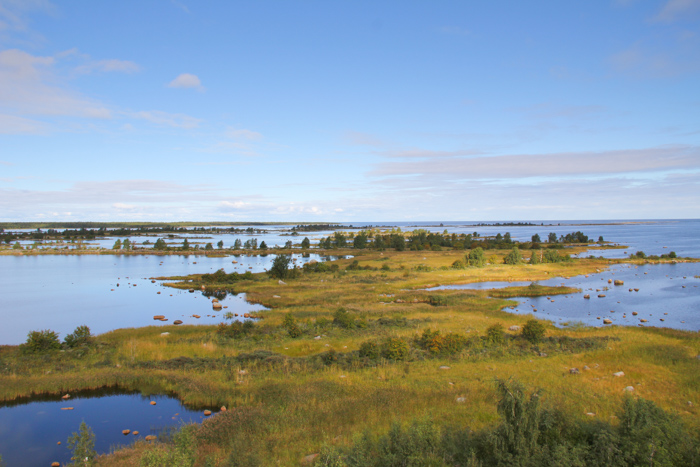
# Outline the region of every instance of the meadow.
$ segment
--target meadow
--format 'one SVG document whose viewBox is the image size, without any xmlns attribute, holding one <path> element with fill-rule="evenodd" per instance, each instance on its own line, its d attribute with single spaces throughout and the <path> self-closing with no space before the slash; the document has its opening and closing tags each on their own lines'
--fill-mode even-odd
<svg viewBox="0 0 700 467">
<path fill-rule="evenodd" d="M 149 442 L 141 440 L 126 448 L 96 459 L 96 465 L 157 465 L 165 459 L 173 465 L 345 465 L 354 446 L 414 427 L 428 426 L 445 436 L 447 427 L 458 427 L 467 433 L 493 429 L 501 424 L 499 390 L 506 381 L 531 393 L 541 389 L 540 403 L 568 421 L 566 426 L 594 422 L 619 427 L 622 407 L 631 398 L 651 401 L 696 437 L 700 429 L 700 340 L 696 332 L 646 327 L 557 327 L 539 320 L 545 335 L 531 336 L 524 332 L 538 317 L 509 314 L 504 309 L 514 304 L 509 297 L 584 293 L 570 288 L 533 285 L 495 290 L 423 290 L 433 286 L 484 281 L 531 281 L 600 273 L 616 262 L 642 263 L 644 259 L 611 260 L 591 258 L 544 264 L 502 264 L 509 250 L 488 250 L 488 264 L 482 267 L 454 267 L 455 261 L 464 260 L 464 251 L 334 250 L 334 254 L 352 254 L 355 258 L 336 261 L 322 268 L 289 269 L 280 279 L 264 273 L 216 280 L 199 274 L 171 280 L 169 287 L 202 290 L 210 297 L 233 292 L 245 292 L 249 300 L 270 307 L 244 323 L 228 320 L 218 326 L 161 326 L 121 329 L 97 336 L 84 345 L 45 352 L 28 352 L 25 346 L 0 347 L 0 400 L 116 386 L 149 394 L 173 393 L 191 407 L 227 407 L 200 425 L 183 428 L 180 433 Z M 385 465 L 468 465 L 454 460 L 450 463 L 399 463 Z"/>
</svg>

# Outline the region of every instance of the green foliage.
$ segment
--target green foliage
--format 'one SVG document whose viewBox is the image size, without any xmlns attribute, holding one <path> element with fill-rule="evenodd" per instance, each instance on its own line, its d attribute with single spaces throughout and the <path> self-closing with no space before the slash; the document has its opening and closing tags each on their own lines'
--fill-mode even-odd
<svg viewBox="0 0 700 467">
<path fill-rule="evenodd" d="M 362 343 L 360 347 L 359 352 L 360 357 L 364 358 L 368 358 L 374 360 L 380 357 L 381 351 L 380 346 L 377 342 L 373 341 L 367 341 Z"/>
<path fill-rule="evenodd" d="M 73 432 L 68 439 L 68 447 L 72 452 L 71 461 L 74 461 L 68 465 L 76 466 L 85 466 L 94 465 L 94 460 L 97 455 L 95 448 L 95 435 L 91 428 L 83 421 L 82 421 L 79 427 L 79 432 Z"/>
<path fill-rule="evenodd" d="M 65 337 L 64 342 L 69 348 L 74 348 L 89 345 L 92 337 L 91 332 L 89 327 L 85 325 L 81 325 L 76 328 L 73 333 L 69 334 Z"/>
<path fill-rule="evenodd" d="M 252 280 L 255 278 L 250 271 L 246 271 L 243 275 L 236 272 L 233 272 L 229 274 L 225 273 L 224 269 L 222 268 L 211 274 L 204 274 L 200 277 L 202 282 L 208 284 L 231 284 L 243 280 Z"/>
<path fill-rule="evenodd" d="M 289 267 L 291 263 L 291 255 L 277 255 L 273 261 L 270 271 L 268 273 L 271 278 L 282 279 L 287 278 L 290 272 Z"/>
<path fill-rule="evenodd" d="M 212 243 L 209 242 L 208 244 L 207 242 L 204 249 L 207 250 L 213 250 L 213 246 Z"/>
<path fill-rule="evenodd" d="M 518 382 L 512 381 L 496 380 L 497 390 L 500 397 L 497 407 L 498 412 L 504 421 L 495 431 L 498 456 L 507 464 L 516 459 L 526 459 L 536 452 L 538 447 L 540 412 L 540 395 L 537 391 L 527 397 L 524 386 Z"/>
<path fill-rule="evenodd" d="M 121 239 L 117 239 L 114 244 L 112 248 L 112 249 L 117 250 L 121 249 L 122 248 L 122 244 Z"/>
<path fill-rule="evenodd" d="M 308 237 L 305 237 L 301 242 L 301 248 L 304 249 L 309 249 L 310 247 L 310 241 Z"/>
<path fill-rule="evenodd" d="M 449 333 L 442 335 L 439 330 L 433 331 L 430 329 L 425 329 L 420 337 L 415 338 L 416 345 L 422 349 L 426 350 L 432 354 L 449 355 L 453 355 L 462 351 L 467 346 L 467 340 L 465 336 L 457 333 Z"/>
<path fill-rule="evenodd" d="M 381 357 L 392 360 L 403 360 L 407 358 L 410 350 L 409 347 L 408 342 L 401 338 L 397 337 L 387 338 L 382 344 L 381 351 Z"/>
<path fill-rule="evenodd" d="M 353 247 L 356 249 L 363 249 L 367 248 L 368 238 L 366 234 L 362 232 L 355 236 L 355 237 L 353 241 Z"/>
<path fill-rule="evenodd" d="M 427 299 L 428 303 L 433 306 L 448 306 L 454 304 L 454 297 L 447 295 L 439 295 L 435 294 L 433 295 L 429 295 Z"/>
<path fill-rule="evenodd" d="M 268 247 L 266 243 L 264 242 L 266 241 L 262 241 L 260 244 L 259 249 L 265 250 L 269 248 Z"/>
<path fill-rule="evenodd" d="M 132 248 L 132 243 L 129 238 L 126 238 L 122 243 L 122 248 L 125 250 L 131 250 Z"/>
<path fill-rule="evenodd" d="M 548 236 L 548 243 L 557 243 L 558 240 L 555 232 L 550 232 Z"/>
<path fill-rule="evenodd" d="M 464 269 L 466 268 L 466 264 L 464 260 L 458 259 L 453 262 L 451 266 L 454 269 Z"/>
<path fill-rule="evenodd" d="M 182 245 L 181 250 L 185 251 L 190 249 L 190 246 L 188 241 L 187 238 L 185 238 Z"/>
<path fill-rule="evenodd" d="M 531 238 L 531 242 L 534 243 L 541 243 L 542 241 L 539 235 L 540 234 L 534 234 Z"/>
<path fill-rule="evenodd" d="M 631 258 L 635 259 L 635 258 L 639 259 L 643 259 L 646 258 L 646 254 L 642 251 L 638 251 L 635 253 L 630 255 Z"/>
<path fill-rule="evenodd" d="M 521 334 L 523 338 L 534 344 L 541 342 L 544 337 L 546 331 L 544 325 L 537 320 L 531 319 L 526 322 L 522 329 Z"/>
<path fill-rule="evenodd" d="M 167 244 L 166 243 L 162 238 L 158 238 L 154 244 L 153 249 L 158 250 L 164 250 L 167 248 Z"/>
<path fill-rule="evenodd" d="M 488 343 L 495 345 L 502 345 L 505 340 L 505 335 L 503 326 L 499 323 L 497 323 L 492 325 L 487 328 L 485 338 Z"/>
<path fill-rule="evenodd" d="M 233 249 L 238 250 L 242 248 L 242 244 L 240 239 L 236 238 L 234 242 Z"/>
<path fill-rule="evenodd" d="M 466 256 L 467 265 L 475 267 L 483 267 L 485 264 L 484 250 L 480 247 L 477 247 L 469 252 Z"/>
<path fill-rule="evenodd" d="M 302 332 L 291 314 L 292 313 L 287 313 L 283 320 L 283 325 L 287 330 L 290 337 L 295 338 L 302 336 Z"/>
<path fill-rule="evenodd" d="M 220 323 L 217 328 L 217 334 L 223 337 L 234 338 L 241 338 L 251 334 L 256 331 L 256 327 L 254 323 L 250 320 L 242 321 L 233 321 L 229 326 L 224 323 Z"/>
<path fill-rule="evenodd" d="M 218 249 L 223 249 L 224 244 L 223 240 L 220 240 L 217 244 Z"/>
<path fill-rule="evenodd" d="M 143 467 L 159 467 L 164 466 L 191 467 L 195 464 L 196 458 L 196 442 L 195 433 L 196 427 L 193 425 L 184 427 L 174 434 L 172 440 L 172 445 L 156 445 L 146 451 L 142 457 L 140 465 Z"/>
<path fill-rule="evenodd" d="M 33 353 L 40 353 L 60 349 L 61 345 L 58 337 L 58 333 L 48 329 L 45 330 L 29 332 L 26 343 L 21 345 L 22 351 Z"/>
<path fill-rule="evenodd" d="M 334 314 L 333 324 L 342 328 L 347 329 L 353 329 L 356 325 L 355 320 L 348 311 L 340 307 Z"/>
<path fill-rule="evenodd" d="M 533 250 L 531 254 L 529 264 L 535 265 L 536 264 L 541 264 L 542 260 L 541 258 L 542 252 L 542 250 L 535 251 Z"/>
<path fill-rule="evenodd" d="M 504 263 L 507 264 L 512 265 L 516 265 L 522 263 L 522 256 L 518 248 L 517 247 L 513 247 L 513 248 L 504 258 Z"/>
</svg>

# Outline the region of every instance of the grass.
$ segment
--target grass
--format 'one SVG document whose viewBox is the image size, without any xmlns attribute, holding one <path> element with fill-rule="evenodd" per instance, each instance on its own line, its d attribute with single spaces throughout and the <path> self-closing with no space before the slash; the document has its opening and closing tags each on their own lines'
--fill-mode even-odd
<svg viewBox="0 0 700 467">
<path fill-rule="evenodd" d="M 229 465 L 233 455 L 256 457 L 262 465 L 296 465 L 303 456 L 319 451 L 324 444 L 348 445 L 357 433 L 367 430 L 376 434 L 386 432 L 393 422 L 427 418 L 441 425 L 468 425 L 476 430 L 497 423 L 494 380 L 513 377 L 531 388 L 543 388 L 546 400 L 572 418 L 584 419 L 589 412 L 602 421 L 615 421 L 626 386 L 634 386 L 636 395 L 655 401 L 662 409 L 679 414 L 686 426 L 699 431 L 700 377 L 700 340 L 697 333 L 665 329 L 622 327 L 592 328 L 581 326 L 560 329 L 545 321 L 547 339 L 533 346 L 508 329 L 533 317 L 504 313 L 508 297 L 573 293 L 572 289 L 536 285 L 495 290 L 423 290 L 431 286 L 486 281 L 529 281 L 594 273 L 617 261 L 585 259 L 556 264 L 506 266 L 499 263 L 482 268 L 452 269 L 448 266 L 463 256 L 463 251 L 373 252 L 354 255 L 360 266 L 372 269 L 344 270 L 354 260 L 338 260 L 338 272 L 304 274 L 281 285 L 263 275 L 231 285 L 208 284 L 207 288 L 245 292 L 248 298 L 271 309 L 259 313 L 253 332 L 238 338 L 223 338 L 214 326 L 154 326 L 117 330 L 98 336 L 94 345 L 77 350 L 36 355 L 23 355 L 16 346 L 0 346 L 0 400 L 5 401 L 38 393 L 60 394 L 71 391 L 114 386 L 151 393 L 171 393 L 192 406 L 225 406 L 232 410 L 209 421 L 198 440 L 197 465 Z M 458 355 L 436 356 L 412 346 L 406 361 L 364 360 L 356 356 L 362 342 L 398 337 L 410 343 L 426 329 L 463 335 L 470 343 Z M 99 465 L 134 465 L 154 447 L 139 443 L 100 460 Z M 488 327 L 500 323 L 508 336 L 500 346 L 482 341 Z M 291 338 L 282 321 L 290 313 L 302 331 L 301 337 Z M 173 287 L 200 289 L 199 275 L 171 283 Z M 334 314 L 342 307 L 352 323 L 345 328 L 333 323 Z M 216 431 L 231 434 L 226 442 L 217 442 Z M 329 351 L 335 351 L 336 360 L 329 363 L 323 360 Z M 579 368 L 580 374 L 569 374 L 569 368 Z M 620 378 L 612 375 L 620 370 L 626 374 Z M 499 259 L 507 250 L 494 252 Z"/>
</svg>

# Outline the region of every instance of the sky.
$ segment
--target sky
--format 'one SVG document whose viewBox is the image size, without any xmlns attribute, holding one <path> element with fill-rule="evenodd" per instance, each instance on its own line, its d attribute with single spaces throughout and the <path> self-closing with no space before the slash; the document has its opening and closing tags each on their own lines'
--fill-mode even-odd
<svg viewBox="0 0 700 467">
<path fill-rule="evenodd" d="M 127 0 L 116 2 L 63 2 L 43 0 L 0 0 L 0 221 L 233 221 L 338 222 L 700 218 L 700 0 L 497 1 L 247 1 Z"/>
</svg>

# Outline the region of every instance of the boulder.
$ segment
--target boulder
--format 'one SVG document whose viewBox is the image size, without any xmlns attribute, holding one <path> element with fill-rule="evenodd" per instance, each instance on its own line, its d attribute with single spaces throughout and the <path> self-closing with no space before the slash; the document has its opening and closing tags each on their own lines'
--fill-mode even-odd
<svg viewBox="0 0 700 467">
<path fill-rule="evenodd" d="M 320 453 L 313 453 L 302 458 L 301 460 L 301 464 L 304 465 L 309 465 L 313 464 L 318 457 L 319 457 Z"/>
<path fill-rule="evenodd" d="M 636 389 L 632 386 L 628 386 L 623 389 L 627 392 L 632 392 Z"/>
<path fill-rule="evenodd" d="M 598 297 L 600 298 L 604 298 L 607 296 L 604 294 L 599 294 Z"/>
<path fill-rule="evenodd" d="M 60 463 L 58 462 L 52 462 L 51 467 L 60 467 Z"/>
<path fill-rule="evenodd" d="M 157 404 L 156 401 L 150 401 L 150 405 L 156 405 Z"/>
<path fill-rule="evenodd" d="M 189 291 L 189 293 L 194 293 L 195 290 L 192 288 L 190 288 Z"/>
<path fill-rule="evenodd" d="M 281 285 L 287 285 L 284 281 L 280 280 L 278 280 L 278 284 Z"/>
<path fill-rule="evenodd" d="M 144 439 L 147 441 L 153 441 L 157 439 L 158 438 L 154 435 L 147 435 Z"/>
<path fill-rule="evenodd" d="M 135 436 L 139 434 L 139 431 L 133 431 L 133 435 Z"/>
<path fill-rule="evenodd" d="M 456 400 L 457 403 L 465 403 L 466 401 L 466 397 L 457 397 Z"/>
<path fill-rule="evenodd" d="M 126 430 L 122 430 L 122 434 L 125 435 L 127 435 L 132 431 L 128 429 L 124 429 Z"/>
<path fill-rule="evenodd" d="M 442 370 L 448 370 L 452 369 L 448 366 L 442 365 L 444 366 L 440 366 L 439 369 Z"/>
<path fill-rule="evenodd" d="M 175 325 L 179 325 L 183 323 L 181 320 L 176 320 L 172 323 Z"/>
<path fill-rule="evenodd" d="M 649 321 L 645 319 L 640 319 L 640 322 L 645 323 Z"/>
<path fill-rule="evenodd" d="M 570 370 L 569 368 L 569 373 L 572 374 L 579 374 L 580 372 L 578 368 L 571 368 Z"/>
<path fill-rule="evenodd" d="M 72 407 L 62 407 L 61 410 L 74 410 L 74 408 Z"/>
<path fill-rule="evenodd" d="M 71 397 L 70 394 L 64 394 L 66 395 L 62 396 L 62 399 L 65 400 L 69 399 Z"/>
<path fill-rule="evenodd" d="M 161 320 L 165 318 L 165 316 L 163 315 L 154 315 L 153 318 L 155 320 Z"/>
<path fill-rule="evenodd" d="M 511 331 L 516 332 L 521 330 L 521 327 L 517 325 L 514 325 L 507 328 Z"/>
<path fill-rule="evenodd" d="M 620 280 L 615 280 L 614 283 L 615 286 L 620 286 L 624 285 L 624 281 Z"/>
<path fill-rule="evenodd" d="M 605 318 L 607 319 L 603 319 L 603 323 L 606 324 L 612 324 L 612 320 Z"/>
<path fill-rule="evenodd" d="M 226 412 L 227 410 L 226 406 L 222 406 L 220 409 L 221 412 Z"/>
<path fill-rule="evenodd" d="M 206 416 L 208 416 L 212 414 L 213 413 L 209 410 L 204 410 L 203 414 Z"/>
<path fill-rule="evenodd" d="M 586 294 L 582 297 L 585 299 L 590 299 L 590 295 L 588 294 Z"/>
<path fill-rule="evenodd" d="M 621 377 L 625 376 L 624 372 L 620 371 L 619 372 L 613 373 L 613 376 L 617 377 Z"/>
<path fill-rule="evenodd" d="M 633 316 L 637 316 L 638 314 L 638 312 L 634 311 L 632 313 Z"/>
</svg>

